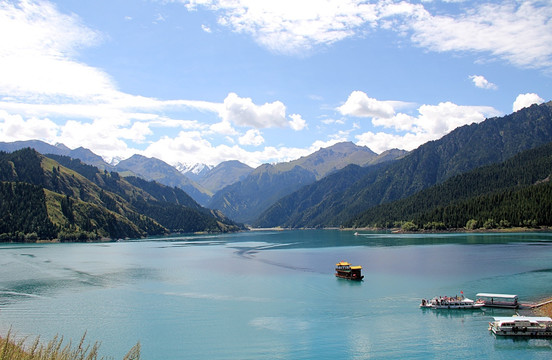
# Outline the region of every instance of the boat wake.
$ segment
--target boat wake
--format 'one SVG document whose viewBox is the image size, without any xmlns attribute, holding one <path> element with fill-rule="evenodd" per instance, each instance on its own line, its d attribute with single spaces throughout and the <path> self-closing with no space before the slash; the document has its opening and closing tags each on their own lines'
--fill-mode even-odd
<svg viewBox="0 0 552 360">
<path fill-rule="evenodd" d="M 276 244 L 258 243 L 263 245 L 245 247 L 240 243 L 241 246 L 229 246 L 232 248 L 236 249 L 235 254 L 240 257 L 249 260 L 258 261 L 269 265 L 278 267 L 297 271 L 306 272 L 321 273 L 311 268 L 297 266 L 279 262 L 273 261 L 266 259 L 259 258 L 255 255 L 265 250 L 266 250 L 278 247 L 293 245 L 297 243 Z"/>
<path fill-rule="evenodd" d="M 0 290 L 0 296 L 14 296 L 18 297 L 37 298 L 43 298 L 43 296 L 35 294 L 18 292 L 16 291 L 4 290 Z"/>
</svg>

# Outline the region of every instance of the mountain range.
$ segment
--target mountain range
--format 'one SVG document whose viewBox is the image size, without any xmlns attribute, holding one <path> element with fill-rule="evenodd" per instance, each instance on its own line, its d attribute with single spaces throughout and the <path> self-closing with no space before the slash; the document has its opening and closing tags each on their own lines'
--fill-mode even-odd
<svg viewBox="0 0 552 360">
<path fill-rule="evenodd" d="M 260 227 L 288 227 L 387 226 L 408 222 L 417 227 L 459 227 L 470 215 L 470 221 L 490 224 L 485 214 L 500 217 L 503 223 L 551 225 L 536 207 L 536 202 L 528 201 L 525 207 L 530 212 L 511 216 L 513 199 L 542 197 L 541 208 L 548 209 L 548 180 L 552 170 L 546 160 L 546 145 L 552 141 L 552 101 L 523 109 L 511 114 L 460 127 L 438 140 L 431 141 L 410 152 L 391 150 L 378 155 L 368 148 L 350 143 L 339 143 L 288 163 L 264 164 L 254 169 L 238 161 L 227 161 L 215 166 L 173 167 L 157 159 L 136 155 L 113 166 L 88 150 L 80 148 L 72 150 L 60 144 L 53 146 L 39 141 L 0 143 L 0 150 L 9 151 L 30 147 L 49 156 L 59 164 L 59 171 L 53 170 L 44 178 L 51 179 L 72 171 L 91 173 L 86 178 L 99 186 L 121 181 L 148 193 L 142 196 L 143 201 L 123 197 L 128 204 L 116 207 L 135 211 L 128 219 L 145 219 L 154 231 L 141 228 L 135 233 L 143 236 L 158 232 L 183 230 L 170 222 L 166 209 L 175 204 L 213 216 L 225 225 L 217 231 L 240 228 L 227 219 Z M 74 187 L 65 201 L 86 201 Z M 45 187 L 43 183 L 18 178 L 6 181 Z M 512 184 L 504 187 L 491 177 L 509 177 Z M 449 214 L 466 210 L 464 215 L 445 216 L 442 210 Z M 114 211 L 105 205 L 114 206 L 109 199 L 106 204 L 93 204 Z M 488 209 L 489 203 L 503 212 L 496 213 Z M 45 191 L 57 191 L 50 182 Z M 488 165 L 496 174 L 489 177 Z M 533 174 L 528 183 L 523 175 Z M 503 199 L 511 205 L 502 205 L 498 199 Z M 182 192 L 176 197 L 166 192 Z M 3 189 L 10 195 L 16 190 Z M 194 202 L 184 201 L 184 195 Z M 91 228 L 80 224 L 80 229 Z M 518 166 L 521 161 L 527 168 Z"/>
<path fill-rule="evenodd" d="M 206 207 L 220 210 L 227 216 L 239 222 L 248 223 L 254 222 L 258 215 L 264 211 L 281 198 L 317 181 L 334 172 L 338 171 L 347 165 L 354 164 L 361 166 L 367 166 L 393 160 L 405 155 L 406 151 L 393 149 L 378 155 L 366 147 L 356 145 L 350 142 L 336 144 L 330 147 L 321 149 L 309 155 L 290 162 L 280 163 L 274 165 L 268 164 L 261 165 L 242 180 L 226 187 L 216 193 Z"/>
<path fill-rule="evenodd" d="M 302 188 L 278 201 L 259 216 L 253 225 L 261 227 L 319 227 L 340 226 L 359 214 L 377 205 L 401 199 L 441 182 L 455 175 L 463 173 L 485 165 L 501 162 L 525 150 L 537 147 L 552 141 L 552 101 L 544 104 L 528 107 L 506 116 L 488 119 L 478 124 L 473 124 L 460 127 L 438 140 L 428 142 L 399 159 L 377 167 L 366 167 L 350 166 L 317 182 Z"/>
<path fill-rule="evenodd" d="M 168 186 L 175 186 L 185 191 L 201 205 L 205 205 L 216 191 L 231 183 L 241 180 L 244 175 L 253 170 L 246 165 L 237 161 L 223 162 L 214 168 L 203 164 L 196 164 L 192 167 L 183 167 L 180 163 L 180 170 L 156 158 L 150 158 L 136 154 L 127 159 L 119 161 L 116 165 L 105 162 L 102 157 L 85 148 L 70 149 L 62 144 L 51 145 L 40 140 L 28 140 L 30 141 L 0 142 L 0 151 L 11 152 L 25 148 L 32 148 L 42 154 L 62 155 L 77 159 L 87 164 L 92 165 L 102 170 L 116 171 L 125 176 L 137 176 L 149 180 L 153 180 Z M 199 167 L 203 171 L 195 171 Z"/>
<path fill-rule="evenodd" d="M 239 222 L 252 222 L 256 216 L 279 199 L 304 185 L 308 185 L 349 164 L 357 164 L 363 166 L 393 160 L 405 155 L 406 151 L 394 149 L 378 155 L 366 147 L 358 146 L 351 143 L 339 143 L 293 161 L 275 164 L 264 164 L 254 169 L 238 161 L 225 161 L 214 167 L 198 164 L 191 167 L 174 167 L 161 160 L 136 154 L 127 159 L 119 161 L 116 165 L 108 164 L 99 156 L 84 148 L 70 149 L 63 144 L 51 145 L 37 140 L 8 143 L 0 143 L 0 150 L 9 152 L 28 147 L 32 148 L 43 154 L 61 155 L 79 159 L 86 163 L 108 171 L 116 171 L 124 177 L 129 176 L 139 177 L 183 190 L 202 206 L 220 210 L 227 216 Z"/>
</svg>

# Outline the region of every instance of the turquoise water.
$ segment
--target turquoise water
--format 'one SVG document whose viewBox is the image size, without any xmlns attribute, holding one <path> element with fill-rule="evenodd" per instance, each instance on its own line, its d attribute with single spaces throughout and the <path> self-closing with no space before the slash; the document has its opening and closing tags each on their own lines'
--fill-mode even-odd
<svg viewBox="0 0 552 360">
<path fill-rule="evenodd" d="M 86 330 L 88 339 L 101 341 L 100 354 L 120 359 L 138 340 L 142 345 L 142 359 L 394 359 L 463 358 L 516 359 L 551 359 L 552 340 L 539 339 L 523 340 L 495 338 L 486 328 L 493 315 L 508 316 L 515 313 L 511 310 L 423 310 L 419 308 L 420 298 L 463 293 L 473 299 L 478 292 L 516 293 L 522 302 L 533 302 L 552 295 L 552 233 L 503 234 L 444 234 L 422 235 L 362 233 L 357 236 L 345 231 L 313 230 L 308 231 L 253 232 L 218 236 L 187 236 L 102 244 L 64 244 L 0 245 L 0 330 L 4 335 L 10 327 L 20 336 L 40 336 L 47 341 L 58 334 L 77 342 Z M 334 278 L 334 264 L 342 260 L 363 266 L 364 281 L 360 283 Z"/>
</svg>

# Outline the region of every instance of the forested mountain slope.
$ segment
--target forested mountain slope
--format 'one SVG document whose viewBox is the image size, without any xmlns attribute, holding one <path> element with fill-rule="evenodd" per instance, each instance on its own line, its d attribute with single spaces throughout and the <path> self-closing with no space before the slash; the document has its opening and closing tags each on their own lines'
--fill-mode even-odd
<svg viewBox="0 0 552 360">
<path fill-rule="evenodd" d="M 101 238 L 139 237 L 179 232 L 212 231 L 216 232 L 236 230 L 240 227 L 218 214 L 202 208 L 186 194 L 177 188 L 168 188 L 162 185 L 135 178 L 128 181 L 114 172 L 110 173 L 68 158 L 58 157 L 67 167 L 30 149 L 24 149 L 11 153 L 0 153 L 0 179 L 2 186 L 0 197 L 1 215 L 0 239 L 4 241 L 17 241 L 58 238 L 62 240 L 95 240 Z"/>
<path fill-rule="evenodd" d="M 452 176 L 486 165 L 503 161 L 522 151 L 542 145 L 552 140 L 552 101 L 544 104 L 532 106 L 506 116 L 488 119 L 481 123 L 463 126 L 453 131 L 439 140 L 426 143 L 402 158 L 383 167 L 378 172 L 369 172 L 364 175 L 360 174 L 355 182 L 342 191 L 326 194 L 318 203 L 311 203 L 308 211 L 298 211 L 305 200 L 305 196 L 312 197 L 311 193 L 316 191 L 316 183 L 298 193 L 291 194 L 284 202 L 280 201 L 266 211 L 280 216 L 263 214 L 261 219 L 270 219 L 256 222 L 260 226 L 322 227 L 327 226 L 340 226 L 349 219 L 374 206 L 406 197 L 433 185 L 440 183 Z"/>
<path fill-rule="evenodd" d="M 551 226 L 549 221 L 552 216 L 552 199 L 547 195 L 552 169 L 552 142 L 543 146 L 523 152 L 501 163 L 485 166 L 451 178 L 442 183 L 424 190 L 404 199 L 374 207 L 343 225 L 347 227 L 391 227 L 407 221 L 414 223 L 418 228 L 431 228 L 433 224 L 440 223 L 442 227 L 451 228 L 465 227 L 469 220 L 475 220 L 481 227 L 488 219 L 494 219 L 497 224 L 501 221 L 517 226 L 522 226 L 534 220 L 536 225 Z M 519 196 L 527 193 L 527 198 Z M 533 198 L 539 201 L 534 203 Z"/>
</svg>

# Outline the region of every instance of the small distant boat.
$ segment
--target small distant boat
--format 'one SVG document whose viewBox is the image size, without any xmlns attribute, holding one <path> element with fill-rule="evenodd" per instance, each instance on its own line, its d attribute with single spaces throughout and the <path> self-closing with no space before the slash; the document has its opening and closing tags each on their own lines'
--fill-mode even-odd
<svg viewBox="0 0 552 360">
<path fill-rule="evenodd" d="M 349 262 L 342 261 L 338 263 L 337 262 L 335 270 L 336 271 L 335 276 L 340 278 L 359 281 L 362 280 L 364 276 L 361 273 L 362 266 L 352 266 Z"/>
<path fill-rule="evenodd" d="M 483 302 L 471 300 L 462 295 L 451 297 L 447 296 L 443 297 L 435 297 L 429 300 L 422 299 L 420 306 L 421 308 L 442 309 L 478 309 L 484 306 Z"/>
<path fill-rule="evenodd" d="M 515 316 L 510 317 L 494 317 L 494 321 L 489 323 L 489 331 L 492 331 L 495 335 L 506 336 L 544 337 L 552 337 L 552 318 L 548 317 L 537 317 Z"/>
</svg>

